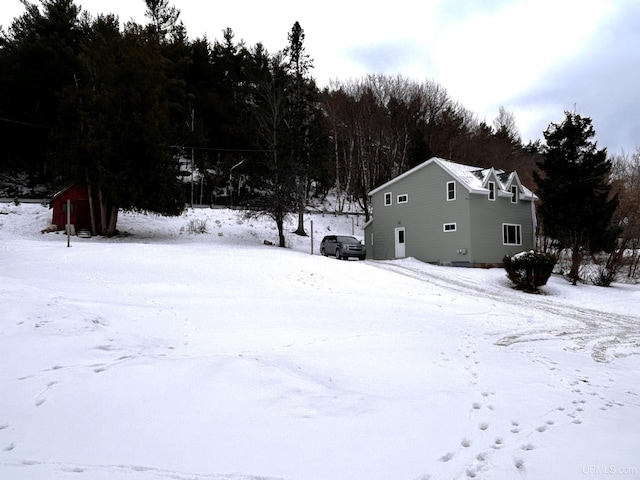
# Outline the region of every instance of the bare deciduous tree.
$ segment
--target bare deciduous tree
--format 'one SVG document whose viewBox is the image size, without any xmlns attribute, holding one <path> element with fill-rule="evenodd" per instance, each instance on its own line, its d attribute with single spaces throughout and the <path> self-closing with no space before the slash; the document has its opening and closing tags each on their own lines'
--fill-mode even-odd
<svg viewBox="0 0 640 480">
<path fill-rule="evenodd" d="M 610 255 L 607 261 L 607 266 L 611 268 L 627 266 L 627 278 L 636 278 L 640 261 L 640 147 L 630 156 L 624 154 L 614 157 L 612 161 L 612 169 L 613 189 L 619 200 L 618 207 L 614 215 L 614 220 L 621 230 L 616 250 Z"/>
</svg>

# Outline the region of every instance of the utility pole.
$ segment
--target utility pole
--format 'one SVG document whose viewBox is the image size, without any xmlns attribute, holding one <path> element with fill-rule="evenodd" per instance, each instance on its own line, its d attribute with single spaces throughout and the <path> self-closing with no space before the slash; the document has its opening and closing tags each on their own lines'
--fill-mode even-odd
<svg viewBox="0 0 640 480">
<path fill-rule="evenodd" d="M 234 169 L 242 165 L 245 161 L 245 159 L 242 159 L 241 161 L 231 167 L 229 175 L 230 200 L 230 206 L 232 209 L 233 205 L 233 179 L 232 174 Z M 238 187 L 238 192 L 239 190 L 239 185 Z"/>
<path fill-rule="evenodd" d="M 193 147 L 194 139 L 194 125 L 195 111 L 192 107 L 191 118 L 191 123 L 187 122 L 187 125 L 190 130 L 192 135 L 191 140 L 191 178 L 190 185 L 191 183 L 190 196 L 190 204 L 192 208 L 194 204 L 194 162 L 194 145 Z"/>
</svg>

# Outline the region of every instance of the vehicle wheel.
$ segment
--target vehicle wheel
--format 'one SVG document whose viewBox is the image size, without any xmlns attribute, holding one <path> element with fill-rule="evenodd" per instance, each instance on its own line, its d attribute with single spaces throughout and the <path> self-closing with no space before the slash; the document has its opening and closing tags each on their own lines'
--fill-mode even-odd
<svg viewBox="0 0 640 480">
<path fill-rule="evenodd" d="M 337 250 L 336 248 L 335 255 L 336 259 L 342 259 L 341 254 L 341 252 L 339 248 Z"/>
<path fill-rule="evenodd" d="M 365 259 L 365 257 L 359 257 L 360 262 L 361 261 L 364 261 Z"/>
<path fill-rule="evenodd" d="M 324 248 L 325 247 L 321 248 L 320 252 L 322 256 L 326 256 L 326 253 Z"/>
</svg>

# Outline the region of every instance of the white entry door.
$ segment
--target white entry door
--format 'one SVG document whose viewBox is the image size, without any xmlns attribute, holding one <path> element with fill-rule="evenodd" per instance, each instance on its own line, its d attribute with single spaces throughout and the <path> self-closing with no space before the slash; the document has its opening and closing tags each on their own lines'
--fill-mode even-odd
<svg viewBox="0 0 640 480">
<path fill-rule="evenodd" d="M 396 227 L 395 230 L 395 258 L 405 258 L 405 227 Z"/>
</svg>

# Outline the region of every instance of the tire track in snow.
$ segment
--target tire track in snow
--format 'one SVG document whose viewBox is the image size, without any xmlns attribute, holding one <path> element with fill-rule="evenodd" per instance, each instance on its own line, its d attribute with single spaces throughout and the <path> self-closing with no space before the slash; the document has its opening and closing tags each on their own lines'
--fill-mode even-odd
<svg viewBox="0 0 640 480">
<path fill-rule="evenodd" d="M 547 327 L 523 330 L 503 337 L 495 341 L 498 346 L 510 346 L 515 344 L 561 338 L 573 341 L 579 349 L 591 349 L 591 356 L 596 362 L 607 363 L 617 358 L 640 353 L 640 316 L 615 313 L 597 309 L 564 304 L 552 297 L 526 294 L 512 289 L 491 283 L 475 281 L 471 279 L 458 279 L 448 275 L 438 274 L 437 267 L 410 261 L 374 261 L 369 263 L 379 268 L 416 279 L 433 285 L 469 296 L 497 302 L 529 311 L 543 312 L 573 322 L 569 325 L 564 322 L 554 326 L 552 321 Z"/>
</svg>

